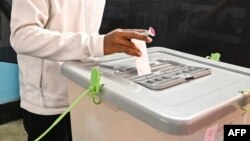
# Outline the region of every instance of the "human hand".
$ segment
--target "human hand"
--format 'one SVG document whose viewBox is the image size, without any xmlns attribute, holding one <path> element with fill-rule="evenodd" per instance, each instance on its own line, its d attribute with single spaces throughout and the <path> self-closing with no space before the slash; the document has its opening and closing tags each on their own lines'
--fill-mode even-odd
<svg viewBox="0 0 250 141">
<path fill-rule="evenodd" d="M 129 55 L 136 56 L 141 56 L 141 52 L 140 51 L 131 40 L 132 39 L 137 39 L 145 41 L 147 43 L 151 43 L 152 41 L 152 39 L 146 35 L 143 34 L 144 30 L 145 31 L 147 30 L 135 29 L 118 29 L 114 30 L 105 35 L 104 40 L 104 54 L 106 55 L 114 53 L 119 53 L 123 52 Z"/>
</svg>

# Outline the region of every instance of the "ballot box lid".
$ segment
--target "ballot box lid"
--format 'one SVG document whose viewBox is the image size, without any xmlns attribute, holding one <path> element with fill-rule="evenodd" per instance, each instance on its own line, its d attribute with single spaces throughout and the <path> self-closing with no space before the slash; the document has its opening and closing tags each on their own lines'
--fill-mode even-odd
<svg viewBox="0 0 250 141">
<path fill-rule="evenodd" d="M 62 65 L 62 74 L 71 80 L 85 88 L 89 86 L 90 71 L 92 66 L 99 66 L 102 73 L 101 81 L 104 85 L 100 95 L 103 100 L 121 109 L 155 128 L 160 131 L 178 135 L 184 135 L 191 134 L 227 115 L 237 110 L 234 105 L 244 106 L 248 104 L 250 99 L 247 95 L 242 95 L 239 91 L 249 89 L 250 83 L 250 69 L 221 62 L 208 59 L 205 57 L 200 57 L 162 47 L 152 47 L 148 49 L 150 61 L 156 58 L 171 60 L 187 65 L 207 68 L 211 69 L 211 74 L 173 86 L 169 87 L 165 89 L 157 90 L 150 89 L 132 81 L 128 78 L 119 76 L 114 74 L 114 67 L 118 65 L 130 65 L 134 62 L 133 57 L 123 54 L 116 54 L 103 57 L 96 61 L 92 61 L 80 62 L 76 61 L 72 62 L 67 62 Z"/>
</svg>

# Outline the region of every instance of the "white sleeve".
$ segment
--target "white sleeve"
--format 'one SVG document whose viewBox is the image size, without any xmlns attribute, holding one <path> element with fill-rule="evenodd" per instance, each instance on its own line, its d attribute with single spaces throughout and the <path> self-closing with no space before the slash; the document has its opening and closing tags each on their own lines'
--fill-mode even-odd
<svg viewBox="0 0 250 141">
<path fill-rule="evenodd" d="M 91 56 L 96 57 L 103 56 L 103 45 L 104 35 L 97 35 L 95 34 L 91 35 L 81 32 L 76 33 L 72 32 L 66 32 L 62 33 L 45 29 L 45 25 L 47 24 L 49 17 L 49 9 L 47 4 L 45 0 L 13 0 L 12 4 L 11 27 L 11 36 L 10 38 L 11 44 L 15 51 L 19 54 L 42 58 L 59 61 L 76 60 L 83 60 Z"/>
</svg>

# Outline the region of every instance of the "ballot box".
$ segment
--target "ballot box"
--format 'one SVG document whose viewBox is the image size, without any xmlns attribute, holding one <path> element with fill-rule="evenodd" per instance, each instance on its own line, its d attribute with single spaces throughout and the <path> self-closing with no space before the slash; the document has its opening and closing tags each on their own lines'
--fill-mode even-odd
<svg viewBox="0 0 250 141">
<path fill-rule="evenodd" d="M 71 112 L 72 133 L 74 141 L 179 141 L 223 141 L 224 124 L 250 124 L 248 114 L 243 112 L 239 107 L 247 107 L 250 101 L 249 96 L 239 92 L 250 88 L 250 69 L 216 61 L 161 47 L 152 47 L 148 49 L 148 55 L 152 73 L 147 75 L 139 76 L 137 75 L 134 58 L 124 54 L 115 54 L 101 58 L 97 61 L 79 62 L 67 62 L 62 65 L 62 74 L 68 78 L 68 90 L 70 103 L 89 87 L 89 83 L 91 68 L 98 65 L 102 73 L 101 82 L 103 85 L 100 95 L 102 103 L 96 106 L 88 96 L 84 97 L 79 103 Z"/>
</svg>

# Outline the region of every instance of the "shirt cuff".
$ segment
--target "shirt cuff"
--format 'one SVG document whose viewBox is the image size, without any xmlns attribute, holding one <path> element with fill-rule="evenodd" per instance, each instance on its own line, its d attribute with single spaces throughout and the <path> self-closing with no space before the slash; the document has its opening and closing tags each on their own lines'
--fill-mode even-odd
<svg viewBox="0 0 250 141">
<path fill-rule="evenodd" d="M 100 57 L 104 56 L 104 36 L 106 35 L 94 35 L 93 38 L 93 54 L 90 55 L 93 57 Z"/>
</svg>

